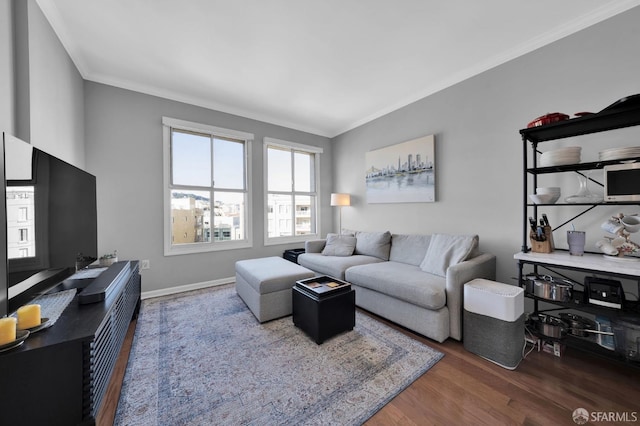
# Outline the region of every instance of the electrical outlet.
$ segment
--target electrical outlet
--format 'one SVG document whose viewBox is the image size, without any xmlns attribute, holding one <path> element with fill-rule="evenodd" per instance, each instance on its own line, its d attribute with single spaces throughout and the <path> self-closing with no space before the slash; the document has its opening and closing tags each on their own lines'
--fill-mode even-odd
<svg viewBox="0 0 640 426">
<path fill-rule="evenodd" d="M 150 269 L 150 260 L 146 259 L 144 259 L 140 261 L 140 264 L 141 270 L 146 270 Z"/>
</svg>

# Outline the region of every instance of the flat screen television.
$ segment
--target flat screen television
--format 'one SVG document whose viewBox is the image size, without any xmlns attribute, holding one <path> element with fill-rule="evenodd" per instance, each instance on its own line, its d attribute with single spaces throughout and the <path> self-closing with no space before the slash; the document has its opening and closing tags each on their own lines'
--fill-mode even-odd
<svg viewBox="0 0 640 426">
<path fill-rule="evenodd" d="M 0 316 L 9 314 L 39 295 L 46 292 L 80 268 L 86 266 L 97 258 L 96 178 L 89 173 L 5 133 L 3 138 L 4 152 L 4 186 L 5 212 L 4 243 L 0 253 L 5 260 L 6 270 L 0 277 L 4 279 L 4 286 L 0 285 L 0 298 L 4 297 L 6 302 L 5 312 L 0 311 Z"/>
</svg>

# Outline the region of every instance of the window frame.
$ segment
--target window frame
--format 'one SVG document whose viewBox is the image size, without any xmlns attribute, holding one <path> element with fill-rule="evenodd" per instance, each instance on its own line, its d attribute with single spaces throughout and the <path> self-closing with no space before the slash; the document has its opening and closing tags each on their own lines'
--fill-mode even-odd
<svg viewBox="0 0 640 426">
<path fill-rule="evenodd" d="M 320 164 L 320 156 L 323 152 L 323 148 L 299 143 L 267 137 L 263 138 L 263 180 L 264 202 L 264 241 L 265 246 L 291 243 L 298 243 L 319 238 L 320 234 L 321 215 Z M 292 176 L 291 189 L 289 193 L 295 197 L 295 194 L 306 195 L 310 195 L 315 198 L 315 212 L 311 212 L 311 218 L 315 223 L 315 232 L 302 235 L 295 235 L 295 209 L 293 204 L 291 210 L 291 215 L 293 235 L 287 236 L 269 237 L 269 205 L 268 200 L 270 193 L 278 193 L 282 194 L 285 191 L 269 191 L 268 184 L 268 178 L 269 174 L 268 165 L 268 149 L 271 147 L 288 150 L 292 153 L 296 152 L 301 152 L 314 155 L 313 166 L 312 184 L 315 188 L 308 192 L 295 191 L 295 172 L 292 168 Z"/>
<path fill-rule="evenodd" d="M 251 159 L 251 151 L 254 135 L 250 133 L 167 117 L 162 117 L 163 133 L 163 168 L 164 216 L 163 220 L 164 238 L 164 255 L 167 256 L 249 248 L 253 246 L 252 216 Z M 172 185 L 171 152 L 172 130 L 201 134 L 211 137 L 244 141 L 245 186 L 244 191 L 238 190 L 230 192 L 243 192 L 245 196 L 244 220 L 245 224 L 245 238 L 241 240 L 214 240 L 214 225 L 213 208 L 211 212 L 211 242 L 198 242 L 176 245 L 172 244 L 171 190 L 183 188 L 187 185 Z M 199 187 L 193 186 L 194 189 L 216 191 L 212 182 L 210 187 Z"/>
</svg>

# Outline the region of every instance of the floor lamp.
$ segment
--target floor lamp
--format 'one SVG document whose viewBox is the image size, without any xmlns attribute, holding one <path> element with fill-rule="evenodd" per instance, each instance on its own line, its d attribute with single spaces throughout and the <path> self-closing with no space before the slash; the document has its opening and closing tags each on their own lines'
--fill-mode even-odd
<svg viewBox="0 0 640 426">
<path fill-rule="evenodd" d="M 343 206 L 350 206 L 350 194 L 342 193 L 331 193 L 331 199 L 330 206 L 339 206 L 339 235 L 343 234 L 342 233 L 341 220 L 341 212 Z"/>
</svg>

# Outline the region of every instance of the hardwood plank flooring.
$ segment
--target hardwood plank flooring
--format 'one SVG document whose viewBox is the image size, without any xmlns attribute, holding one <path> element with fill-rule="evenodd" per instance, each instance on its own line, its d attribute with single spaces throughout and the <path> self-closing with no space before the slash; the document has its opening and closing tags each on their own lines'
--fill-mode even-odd
<svg viewBox="0 0 640 426">
<path fill-rule="evenodd" d="M 441 344 L 410 332 L 381 318 L 376 318 L 444 353 L 444 358 L 395 398 L 367 422 L 366 426 L 411 425 L 576 425 L 572 417 L 574 409 L 585 408 L 595 421 L 589 424 L 640 424 L 640 370 L 585 354 L 576 350 L 567 349 L 561 358 L 544 352 L 533 351 L 512 372 L 465 350 L 462 343 L 450 339 Z M 618 421 L 601 421 L 604 415 L 609 420 L 619 415 Z"/>
<path fill-rule="evenodd" d="M 571 416 L 576 408 L 585 408 L 592 416 L 622 416 L 615 421 L 602 421 L 603 417 L 589 423 L 596 425 L 621 425 L 640 424 L 640 370 L 594 357 L 578 351 L 568 349 L 561 358 L 542 352 L 531 352 L 513 372 L 464 350 L 462 343 L 450 339 L 441 344 L 413 333 L 374 315 L 370 315 L 398 330 L 444 353 L 445 357 L 366 422 L 366 426 L 413 425 L 576 425 Z M 112 425 L 121 385 L 129 354 L 135 325 L 135 320 L 131 325 L 118 360 L 118 364 L 97 421 L 98 426 Z"/>
<path fill-rule="evenodd" d="M 96 426 L 108 426 L 113 425 L 123 381 L 133 341 L 137 319 L 134 319 L 130 324 L 117 360 L 101 406 L 96 417 Z"/>
</svg>

